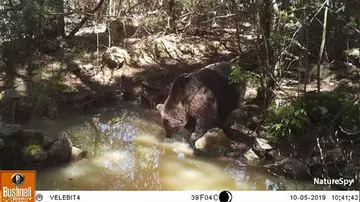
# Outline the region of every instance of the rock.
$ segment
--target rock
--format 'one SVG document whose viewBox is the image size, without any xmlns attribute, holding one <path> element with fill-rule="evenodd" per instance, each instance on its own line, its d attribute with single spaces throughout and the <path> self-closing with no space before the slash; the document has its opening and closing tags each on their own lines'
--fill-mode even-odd
<svg viewBox="0 0 360 202">
<path fill-rule="evenodd" d="M 44 136 L 43 140 L 41 144 L 42 148 L 47 149 L 56 141 L 54 139 L 47 136 Z"/>
<path fill-rule="evenodd" d="M 110 69 L 116 69 L 121 68 L 124 64 L 128 64 L 130 58 L 127 51 L 126 50 L 119 47 L 114 47 L 116 46 L 112 47 L 111 47 L 107 50 L 105 52 L 102 56 L 102 63 L 108 67 Z"/>
<path fill-rule="evenodd" d="M 229 116 L 226 121 L 225 126 L 228 130 L 230 134 L 226 134 L 233 140 L 237 140 L 236 141 L 245 143 L 249 145 L 253 144 L 255 140 L 255 137 L 258 136 L 256 132 L 252 131 L 249 127 L 251 124 L 249 121 L 249 114 L 247 114 L 246 110 L 242 109 L 235 109 Z"/>
<path fill-rule="evenodd" d="M 234 127 L 233 125 L 239 122 L 243 122 L 242 121 L 246 116 L 246 112 L 242 109 L 234 109 L 236 110 L 232 111 L 228 118 L 226 122 L 226 125 L 229 127 Z"/>
<path fill-rule="evenodd" d="M 340 148 L 334 148 L 336 149 L 329 150 L 325 152 L 325 162 L 335 162 L 344 161 L 345 159 L 343 152 L 345 151 Z"/>
<path fill-rule="evenodd" d="M 0 137 L 5 137 L 12 136 L 18 134 L 21 130 L 21 126 L 17 124 L 4 124 L 0 122 Z"/>
<path fill-rule="evenodd" d="M 265 155 L 267 160 L 271 160 L 278 161 L 281 157 L 281 155 L 279 151 L 274 149 L 275 150 L 268 151 Z"/>
<path fill-rule="evenodd" d="M 82 150 L 78 148 L 73 146 L 71 152 L 71 161 L 77 161 L 87 157 L 87 152 Z"/>
<path fill-rule="evenodd" d="M 243 156 L 244 156 L 248 164 L 254 166 L 259 164 L 260 162 L 260 157 L 255 153 L 253 149 L 250 149 L 246 152 L 245 152 Z"/>
<path fill-rule="evenodd" d="M 44 138 L 44 134 L 43 133 L 28 129 L 23 129 L 20 134 L 21 134 L 19 141 L 26 145 L 41 145 L 41 142 L 42 144 Z"/>
<path fill-rule="evenodd" d="M 44 168 L 52 164 L 60 163 L 78 160 L 86 157 L 87 153 L 73 146 L 71 141 L 67 135 L 65 134 L 60 135 L 58 139 L 53 139 L 44 135 L 43 133 L 30 130 L 21 130 L 21 126 L 17 125 L 4 124 L 0 123 L 1 125 L 0 129 L 1 133 L 0 142 L 0 152 L 6 153 L 8 155 L 2 156 L 5 158 L 0 158 L 0 165 L 4 168 L 8 169 L 25 168 L 30 168 L 35 169 L 38 167 Z M 16 134 L 16 138 L 11 136 Z"/>
<path fill-rule="evenodd" d="M 229 152 L 225 155 L 228 157 L 236 159 L 237 158 L 239 157 L 244 153 L 240 151 L 232 151 L 230 152 Z"/>
<path fill-rule="evenodd" d="M 0 102 L 4 104 L 8 104 L 10 102 L 15 99 L 18 99 L 20 96 L 19 92 L 14 89 L 8 89 L 0 93 Z"/>
<path fill-rule="evenodd" d="M 352 179 L 356 179 L 357 175 L 356 177 L 356 174 L 359 174 L 356 170 L 355 168 L 346 166 L 344 168 L 340 169 L 339 173 L 340 175 L 341 176 L 345 178 Z"/>
<path fill-rule="evenodd" d="M 317 156 L 313 156 L 315 157 L 311 157 L 306 160 L 306 163 L 307 165 L 312 167 L 319 166 L 322 164 L 321 161 L 321 157 Z"/>
<path fill-rule="evenodd" d="M 255 146 L 260 149 L 263 150 L 272 150 L 273 148 L 273 147 L 269 145 L 267 140 L 260 138 L 256 138 L 255 142 L 256 144 Z"/>
<path fill-rule="evenodd" d="M 0 150 L 1 150 L 5 147 L 5 143 L 4 139 L 1 139 L 0 137 Z"/>
<path fill-rule="evenodd" d="M 305 163 L 293 158 L 288 157 L 280 161 L 273 164 L 269 164 L 264 166 L 266 168 L 271 172 L 281 175 L 287 176 L 297 180 L 302 180 L 307 179 L 310 177 L 308 169 Z"/>
<path fill-rule="evenodd" d="M 195 142 L 195 148 L 200 151 L 213 156 L 224 156 L 230 149 L 231 142 L 226 136 L 223 130 L 219 128 L 213 128 L 208 131 L 200 138 Z"/>
<path fill-rule="evenodd" d="M 324 165 L 324 164 L 325 161 L 325 164 L 332 163 L 346 163 L 342 161 L 345 161 L 344 150 L 343 150 L 339 148 L 335 148 L 324 152 L 323 157 L 324 155 L 324 162 L 323 161 L 321 158 L 321 154 L 319 153 L 316 155 L 307 159 L 306 164 L 313 167 L 315 166 L 319 166 Z"/>
<path fill-rule="evenodd" d="M 248 150 L 251 146 L 250 144 L 250 146 L 247 144 L 242 142 L 238 142 L 232 141 L 232 142 L 230 146 L 231 150 L 234 151 L 243 153 Z"/>
<path fill-rule="evenodd" d="M 25 154 L 26 156 L 30 157 L 31 161 L 34 162 L 41 162 L 46 160 L 48 156 L 47 152 L 43 150 L 40 146 L 36 145 L 31 145 L 26 149 Z"/>
<path fill-rule="evenodd" d="M 64 134 L 62 134 L 50 147 L 48 151 L 48 153 L 53 159 L 53 161 L 58 162 L 67 162 L 71 160 L 72 144 L 72 143 L 68 136 Z"/>
<path fill-rule="evenodd" d="M 268 152 L 268 151 L 273 149 L 273 147 L 269 145 L 268 141 L 264 139 L 260 138 L 256 138 L 255 140 L 255 144 L 253 146 L 254 151 L 261 156 L 265 156 L 266 152 Z"/>
</svg>

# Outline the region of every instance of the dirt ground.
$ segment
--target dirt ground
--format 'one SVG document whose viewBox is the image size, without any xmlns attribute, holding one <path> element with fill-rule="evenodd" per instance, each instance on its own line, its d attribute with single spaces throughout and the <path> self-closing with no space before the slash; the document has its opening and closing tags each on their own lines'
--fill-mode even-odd
<svg viewBox="0 0 360 202">
<path fill-rule="evenodd" d="M 115 41 L 115 46 L 127 52 L 129 59 L 121 68 L 111 69 L 102 63 L 101 56 L 107 48 L 108 40 L 106 33 L 100 33 L 97 43 L 97 35 L 93 33 L 91 28 L 83 28 L 75 38 L 60 43 L 61 48 L 57 50 L 43 53 L 39 53 L 37 57 L 32 59 L 32 71 L 29 72 L 29 64 L 17 64 L 16 76 L 12 77 L 15 88 L 25 94 L 31 94 L 30 89 L 37 92 L 36 84 L 46 89 L 43 93 L 58 91 L 57 98 L 62 103 L 77 101 L 77 107 L 84 108 L 93 101 L 106 99 L 113 100 L 135 100 L 153 110 L 157 104 L 165 100 L 169 86 L 176 76 L 185 72 L 190 72 L 203 67 L 208 64 L 219 61 L 227 61 L 238 56 L 240 60 L 240 66 L 250 72 L 257 68 L 255 40 L 253 29 L 244 23 L 245 28 L 240 37 L 240 45 L 236 36 L 236 30 L 228 29 L 214 29 L 210 32 L 205 32 L 200 36 L 188 34 L 174 35 L 176 34 L 164 35 L 160 34 L 147 36 L 140 38 L 128 38 Z M 355 67 L 350 64 L 337 63 L 335 62 L 322 65 L 322 91 L 345 90 L 352 92 L 357 92 L 360 86 L 355 82 L 359 75 Z M 280 105 L 297 96 L 298 89 L 304 88 L 298 84 L 296 76 L 288 75 L 283 81 L 277 93 L 276 105 Z M 248 84 L 246 96 L 248 101 L 256 96 L 257 84 Z M 314 70 L 310 75 L 310 81 L 307 87 L 307 91 L 312 91 L 316 89 L 315 76 L 315 65 L 311 65 Z M 45 112 L 39 116 L 46 116 Z"/>
</svg>

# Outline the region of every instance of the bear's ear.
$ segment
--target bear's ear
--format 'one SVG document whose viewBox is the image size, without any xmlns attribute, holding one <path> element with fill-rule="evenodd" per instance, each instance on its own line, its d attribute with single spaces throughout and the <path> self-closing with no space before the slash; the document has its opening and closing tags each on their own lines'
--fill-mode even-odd
<svg viewBox="0 0 360 202">
<path fill-rule="evenodd" d="M 164 106 L 163 104 L 158 104 L 156 107 L 157 110 L 161 112 Z"/>
<path fill-rule="evenodd" d="M 186 73 L 181 75 L 180 75 L 177 80 L 179 84 L 183 86 L 184 85 L 187 83 L 188 83 L 189 80 L 191 75 L 190 73 Z"/>
<path fill-rule="evenodd" d="M 173 83 L 171 89 L 171 91 L 174 91 L 172 92 L 176 94 L 180 92 L 181 92 L 181 91 L 184 87 L 185 85 L 189 83 L 190 77 L 191 74 L 186 73 L 184 74 L 183 74 L 177 77 Z"/>
</svg>

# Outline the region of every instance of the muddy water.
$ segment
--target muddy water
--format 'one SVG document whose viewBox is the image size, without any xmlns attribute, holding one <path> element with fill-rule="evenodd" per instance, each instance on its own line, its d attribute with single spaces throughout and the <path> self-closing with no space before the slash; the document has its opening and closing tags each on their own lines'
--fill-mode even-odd
<svg viewBox="0 0 360 202">
<path fill-rule="evenodd" d="M 181 142 L 181 137 L 176 141 L 163 140 L 163 131 L 159 124 L 159 115 L 155 112 L 138 109 L 127 106 L 117 108 L 101 109 L 98 114 L 90 116 L 81 116 L 67 117 L 55 122 L 35 120 L 27 126 L 30 128 L 42 131 L 51 136 L 56 136 L 60 133 L 66 133 L 71 136 L 75 146 L 86 149 L 90 152 L 90 158 L 64 166 L 38 172 L 37 186 L 41 190 L 221 190 L 225 189 L 234 190 L 248 190 L 295 189 L 317 189 L 316 187 L 273 176 L 259 169 L 249 168 L 236 161 L 228 161 L 213 159 L 205 159 L 194 157 L 187 143 Z M 98 133 L 94 132 L 99 129 Z"/>
</svg>

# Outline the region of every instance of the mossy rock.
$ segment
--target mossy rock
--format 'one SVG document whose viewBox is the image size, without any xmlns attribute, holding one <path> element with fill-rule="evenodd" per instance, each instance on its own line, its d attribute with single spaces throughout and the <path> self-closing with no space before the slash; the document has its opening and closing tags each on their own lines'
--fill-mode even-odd
<svg viewBox="0 0 360 202">
<path fill-rule="evenodd" d="M 20 137 L 20 142 L 21 142 L 26 145 L 42 145 L 42 144 L 44 140 L 44 136 L 41 132 L 37 132 L 32 130 L 22 130 Z"/>
<path fill-rule="evenodd" d="M 41 147 L 40 145 L 29 145 L 29 146 L 25 148 L 25 153 L 24 151 L 25 155 L 30 155 L 34 153 L 36 151 L 42 148 Z"/>
<path fill-rule="evenodd" d="M 29 158 L 34 162 L 41 162 L 46 160 L 48 156 L 47 152 L 42 149 L 40 145 L 29 145 L 25 150 L 25 156 L 31 157 Z"/>
</svg>

